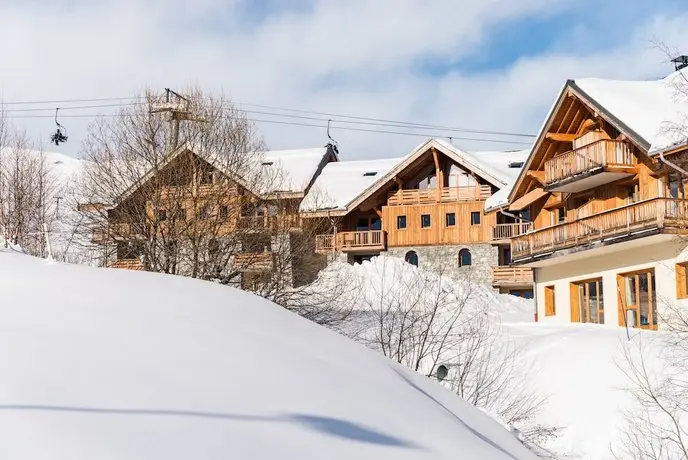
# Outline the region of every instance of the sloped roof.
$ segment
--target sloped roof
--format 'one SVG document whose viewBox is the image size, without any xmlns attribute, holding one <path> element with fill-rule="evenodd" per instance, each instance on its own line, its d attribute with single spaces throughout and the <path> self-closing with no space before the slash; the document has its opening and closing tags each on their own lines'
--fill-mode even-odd
<svg viewBox="0 0 688 460">
<path fill-rule="evenodd" d="M 289 193 L 304 194 L 329 154 L 329 149 L 325 147 L 309 149 L 270 151 L 247 153 L 256 157 L 249 163 L 243 172 L 231 171 L 221 171 L 248 190 L 258 195 L 268 195 L 274 193 Z M 191 152 L 216 167 L 218 162 L 215 158 L 217 154 L 210 154 L 191 144 L 185 143 L 179 147 L 165 159 L 159 167 L 163 167 L 185 152 Z M 115 201 L 120 202 L 125 199 L 153 176 L 155 171 L 151 168 L 135 183 L 130 186 Z M 336 153 L 333 159 L 337 160 Z"/>
<path fill-rule="evenodd" d="M 530 153 L 530 149 L 525 150 L 506 151 L 472 152 L 470 153 L 481 161 L 485 163 L 491 164 L 494 169 L 499 171 L 503 178 L 507 179 L 507 185 L 501 188 L 495 193 L 486 199 L 484 209 L 486 211 L 490 211 L 508 205 L 508 197 L 523 167 L 510 166 L 508 165 L 518 163 L 525 163 Z"/>
<path fill-rule="evenodd" d="M 686 129 L 675 129 L 685 125 L 688 120 L 688 101 L 685 97 L 688 93 L 688 80 L 679 70 L 662 79 L 647 81 L 624 81 L 593 78 L 574 79 L 573 84 L 588 97 L 617 119 L 631 131 L 644 140 L 651 155 L 677 144 L 686 143 Z"/>
<path fill-rule="evenodd" d="M 343 211 L 352 200 L 378 180 L 404 158 L 398 158 L 355 161 L 344 161 L 327 163 L 299 207 L 301 212 L 312 212 L 329 210 L 336 211 Z"/>
<path fill-rule="evenodd" d="M 312 182 L 328 152 L 328 147 L 317 148 L 290 150 L 267 151 L 263 152 L 262 161 L 262 167 L 277 170 L 273 172 L 272 176 L 279 176 L 280 179 L 271 192 L 282 192 L 305 193 Z"/>
<path fill-rule="evenodd" d="M 433 147 L 445 155 L 456 163 L 472 171 L 497 188 L 502 188 L 508 185 L 510 176 L 503 171 L 476 155 L 459 149 L 448 142 L 441 139 L 431 138 L 421 144 L 412 151 L 391 169 L 380 179 L 363 191 L 348 205 L 347 209 L 353 209 L 369 196 L 391 180 L 398 174 L 416 161 L 419 157 Z"/>
<path fill-rule="evenodd" d="M 628 81 L 594 78 L 584 78 L 573 80 L 567 80 L 551 107 L 539 131 L 538 136 L 524 167 L 508 193 L 507 201 L 513 200 L 516 189 L 523 179 L 523 171 L 527 170 L 553 119 L 560 104 L 571 90 L 598 111 L 614 126 L 629 137 L 637 144 L 647 150 L 649 155 L 655 155 L 670 148 L 688 143 L 688 77 L 679 70 L 662 79 L 643 81 Z"/>
<path fill-rule="evenodd" d="M 396 158 L 359 161 L 344 161 L 336 163 L 328 163 L 301 204 L 300 212 L 308 212 L 329 211 L 340 214 L 345 213 L 356 207 L 361 201 L 390 180 L 403 169 L 410 165 L 422 154 L 433 147 L 458 163 L 474 172 L 502 191 L 511 186 L 518 175 L 520 168 L 508 167 L 511 162 L 524 162 L 530 150 L 508 151 L 466 152 L 441 139 L 429 139 L 421 144 L 404 157 Z"/>
</svg>

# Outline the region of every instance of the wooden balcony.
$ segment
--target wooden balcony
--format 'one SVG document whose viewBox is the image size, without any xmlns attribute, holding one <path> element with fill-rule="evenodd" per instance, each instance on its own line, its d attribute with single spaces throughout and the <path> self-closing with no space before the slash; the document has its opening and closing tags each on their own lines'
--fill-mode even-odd
<svg viewBox="0 0 688 460">
<path fill-rule="evenodd" d="M 561 154 L 545 162 L 545 183 L 548 191 L 552 191 L 572 193 L 586 190 L 627 177 L 635 173 L 636 169 L 636 159 L 629 144 L 622 141 L 603 139 Z"/>
<path fill-rule="evenodd" d="M 133 270 L 140 271 L 145 269 L 143 263 L 140 259 L 137 258 L 133 259 L 121 259 L 110 262 L 107 266 L 109 268 L 115 268 L 122 269 Z"/>
<path fill-rule="evenodd" d="M 511 240 L 512 258 L 514 262 L 527 261 L 536 256 L 543 256 L 558 250 L 574 248 L 596 242 L 615 242 L 642 232 L 653 230 L 657 231 L 688 232 L 688 200 L 683 200 L 668 198 L 656 198 L 637 202 L 581 218 L 574 221 L 534 230 Z"/>
<path fill-rule="evenodd" d="M 493 241 L 507 240 L 526 233 L 531 229 L 533 223 L 527 222 L 525 223 L 519 223 L 497 224 L 493 229 Z"/>
<path fill-rule="evenodd" d="M 300 229 L 302 225 L 300 214 L 288 214 L 287 215 L 267 216 L 245 216 L 238 219 L 238 228 L 246 230 L 250 230 L 263 231 L 261 230 L 286 231 Z"/>
<path fill-rule="evenodd" d="M 487 199 L 491 194 L 491 189 L 489 185 L 482 185 L 478 186 L 452 187 L 445 187 L 441 189 L 404 189 L 391 192 L 388 195 L 388 206 L 406 205 L 427 204 L 441 202 L 445 203 L 449 202 L 466 201 L 481 201 Z"/>
<path fill-rule="evenodd" d="M 261 252 L 257 253 L 245 253 L 237 254 L 234 259 L 234 265 L 238 271 L 245 272 L 264 272 L 273 270 L 274 266 L 274 253 L 270 252 Z"/>
<path fill-rule="evenodd" d="M 367 231 L 341 232 L 336 233 L 336 243 L 334 235 L 330 234 L 316 235 L 316 252 L 321 253 L 326 253 L 335 251 L 350 252 L 380 251 L 386 249 L 386 232 L 379 230 L 371 230 Z"/>
<path fill-rule="evenodd" d="M 532 269 L 528 267 L 508 266 L 497 266 L 492 268 L 492 280 L 493 287 L 530 287 L 533 283 L 533 273 Z"/>
<path fill-rule="evenodd" d="M 185 200 L 193 196 L 199 197 L 220 196 L 238 196 L 239 192 L 237 186 L 232 184 L 203 184 L 195 188 L 191 185 L 169 186 L 163 186 L 160 191 L 160 200 L 177 199 L 183 199 Z"/>
</svg>

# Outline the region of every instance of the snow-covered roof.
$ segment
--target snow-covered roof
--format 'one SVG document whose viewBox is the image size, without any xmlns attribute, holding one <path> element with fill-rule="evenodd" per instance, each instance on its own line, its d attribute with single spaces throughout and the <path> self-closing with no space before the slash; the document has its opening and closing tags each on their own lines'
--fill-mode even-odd
<svg viewBox="0 0 688 460">
<path fill-rule="evenodd" d="M 505 181 L 506 185 L 502 187 L 495 193 L 486 199 L 484 207 L 484 211 L 490 211 L 504 206 L 508 204 L 508 197 L 518 177 L 523 165 L 527 159 L 530 153 L 529 149 L 525 150 L 503 151 L 470 152 L 471 154 L 483 163 L 489 164 L 493 169 L 497 171 Z"/>
<path fill-rule="evenodd" d="M 688 80 L 679 70 L 660 80 L 644 81 L 623 81 L 593 78 L 576 79 L 574 83 L 578 88 L 610 114 L 643 139 L 649 146 L 649 153 L 653 154 L 677 144 L 686 143 L 686 123 L 688 119 Z"/>
<path fill-rule="evenodd" d="M 279 178 L 277 184 L 272 192 L 283 192 L 304 193 L 312 181 L 319 168 L 320 164 L 328 153 L 328 147 L 292 150 L 287 150 L 269 151 L 263 152 L 262 159 L 262 167 L 272 170 L 269 174 L 273 175 Z"/>
<path fill-rule="evenodd" d="M 338 211 L 345 210 L 347 205 L 361 193 L 368 188 L 382 177 L 404 158 L 392 158 L 390 159 L 383 159 L 356 161 L 344 161 L 328 163 L 323 169 L 301 204 L 300 212 L 309 212 L 329 210 Z"/>
<path fill-rule="evenodd" d="M 432 380 L 338 334 L 305 319 L 261 297 L 229 287 L 188 278 L 121 270 L 57 264 L 0 249 L 0 273 L 3 279 L 0 330 L 1 407 L 0 414 L 0 451 L 6 459 L 124 459 L 218 458 L 303 460 L 328 459 L 424 460 L 458 458 L 490 460 L 537 460 L 519 440 L 490 416 Z"/>
</svg>

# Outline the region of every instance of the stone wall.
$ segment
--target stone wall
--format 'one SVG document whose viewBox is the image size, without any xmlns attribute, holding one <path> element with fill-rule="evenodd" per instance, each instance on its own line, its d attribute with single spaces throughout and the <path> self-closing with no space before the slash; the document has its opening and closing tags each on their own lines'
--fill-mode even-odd
<svg viewBox="0 0 688 460">
<path fill-rule="evenodd" d="M 469 279 L 474 282 L 491 286 L 492 282 L 491 267 L 498 265 L 498 247 L 490 244 L 466 244 L 460 245 L 414 246 L 388 248 L 387 255 L 404 258 L 409 251 L 414 251 L 418 254 L 419 267 L 459 279 Z M 465 248 L 470 251 L 472 258 L 471 266 L 459 267 L 459 251 Z"/>
</svg>

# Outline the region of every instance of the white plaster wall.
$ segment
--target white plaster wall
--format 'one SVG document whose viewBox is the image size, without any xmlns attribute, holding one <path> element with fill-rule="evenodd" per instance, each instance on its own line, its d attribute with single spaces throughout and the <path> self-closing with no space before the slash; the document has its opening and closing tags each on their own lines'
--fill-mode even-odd
<svg viewBox="0 0 688 460">
<path fill-rule="evenodd" d="M 618 312 L 619 302 L 616 274 L 651 268 L 655 270 L 655 285 L 657 293 L 658 312 L 661 316 L 667 304 L 685 303 L 688 307 L 688 300 L 678 300 L 676 296 L 676 282 L 675 263 L 688 261 L 688 240 L 681 238 L 670 238 L 658 243 L 643 245 L 630 245 L 625 249 L 600 255 L 560 263 L 535 269 L 536 282 L 535 284 L 538 314 L 538 320 L 542 322 L 567 323 L 571 321 L 570 283 L 593 278 L 602 278 L 605 322 L 606 325 L 617 326 L 619 322 Z M 556 315 L 545 317 L 544 288 L 555 285 L 555 301 Z"/>
</svg>

